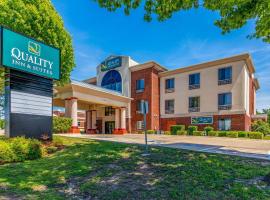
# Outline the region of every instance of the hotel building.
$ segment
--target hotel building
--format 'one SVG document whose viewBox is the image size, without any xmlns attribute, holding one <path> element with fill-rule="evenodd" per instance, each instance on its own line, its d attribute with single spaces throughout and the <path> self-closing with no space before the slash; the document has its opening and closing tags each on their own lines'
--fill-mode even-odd
<svg viewBox="0 0 270 200">
<path fill-rule="evenodd" d="M 256 118 L 256 92 L 259 88 L 259 83 L 255 76 L 255 70 L 250 54 L 242 54 L 234 56 L 181 68 L 170 70 L 153 61 L 143 63 L 139 63 L 126 56 L 111 56 L 106 59 L 96 68 L 97 72 L 97 76 L 83 81 L 77 81 L 73 80 L 68 84 L 62 87 L 57 87 L 54 97 L 54 106 L 60 106 L 65 108 L 65 116 L 73 118 L 71 132 L 79 132 L 78 125 L 82 126 L 82 123 L 78 122 L 78 113 L 85 112 L 84 129 L 87 133 L 117 133 L 136 132 L 144 129 L 143 117 L 141 105 L 141 101 L 147 101 L 149 106 L 149 111 L 146 116 L 146 128 L 149 130 L 158 130 L 164 131 L 169 130 L 171 125 L 179 124 L 187 126 L 191 125 L 195 125 L 202 129 L 206 126 L 212 126 L 217 130 L 250 130 L 252 118 Z"/>
</svg>

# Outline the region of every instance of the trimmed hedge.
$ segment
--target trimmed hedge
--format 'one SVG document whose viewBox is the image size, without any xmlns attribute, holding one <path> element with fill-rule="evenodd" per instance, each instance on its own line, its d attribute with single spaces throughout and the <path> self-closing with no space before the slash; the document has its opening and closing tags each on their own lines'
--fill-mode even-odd
<svg viewBox="0 0 270 200">
<path fill-rule="evenodd" d="M 210 131 L 208 134 L 208 136 L 218 136 L 218 131 Z"/>
<path fill-rule="evenodd" d="M 187 135 L 187 131 L 183 130 L 179 130 L 178 132 L 177 130 L 177 135 Z"/>
<path fill-rule="evenodd" d="M 207 136 L 209 132 L 214 131 L 214 128 L 210 126 L 206 126 L 204 129 L 204 130 L 206 134 Z"/>
<path fill-rule="evenodd" d="M 238 137 L 238 132 L 236 131 L 230 131 L 226 132 L 226 135 L 227 137 L 236 138 Z"/>
<path fill-rule="evenodd" d="M 154 130 L 147 130 L 147 134 L 155 134 L 157 132 Z"/>
<path fill-rule="evenodd" d="M 188 126 L 187 133 L 189 135 L 193 135 L 193 132 L 198 130 L 198 127 L 196 126 Z"/>
<path fill-rule="evenodd" d="M 165 130 L 164 135 L 171 135 L 171 131 L 166 131 Z"/>
<path fill-rule="evenodd" d="M 34 139 L 27 139 L 23 137 L 15 137 L 17 138 L 8 139 L 4 139 L 0 141 L 0 162 L 1 164 L 5 163 L 14 162 L 21 162 L 27 160 L 32 160 L 37 159 L 42 157 L 42 149 L 41 144 L 38 140 Z"/>
<path fill-rule="evenodd" d="M 238 134 L 239 139 L 240 137 L 245 138 L 247 138 L 249 134 L 249 132 L 243 131 L 239 131 Z"/>
<path fill-rule="evenodd" d="M 263 133 L 259 132 L 249 132 L 249 135 L 248 135 L 250 139 L 263 139 L 264 135 Z"/>
<path fill-rule="evenodd" d="M 227 131 L 217 131 L 217 136 L 220 137 L 226 137 L 227 135 Z"/>
<path fill-rule="evenodd" d="M 56 133 L 62 133 L 66 132 L 71 128 L 72 124 L 72 120 L 71 118 L 61 117 L 53 117 L 53 132 Z"/>
<path fill-rule="evenodd" d="M 184 131 L 185 129 L 185 125 L 172 125 L 170 128 L 171 134 L 173 135 L 177 135 L 177 131 Z"/>
<path fill-rule="evenodd" d="M 193 134 L 193 136 L 204 136 L 204 132 L 202 131 L 194 131 Z"/>
</svg>

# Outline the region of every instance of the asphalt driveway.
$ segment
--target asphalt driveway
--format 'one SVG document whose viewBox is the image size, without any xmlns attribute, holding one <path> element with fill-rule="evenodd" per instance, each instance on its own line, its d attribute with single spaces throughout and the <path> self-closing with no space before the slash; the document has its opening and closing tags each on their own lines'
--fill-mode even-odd
<svg viewBox="0 0 270 200">
<path fill-rule="evenodd" d="M 149 145 L 160 146 L 183 149 L 205 152 L 214 153 L 226 154 L 247 157 L 263 159 L 270 160 L 270 141 L 266 140 L 258 140 L 239 138 L 210 137 L 200 136 L 183 136 L 161 135 L 148 135 L 148 141 Z M 114 135 L 106 135 L 102 134 L 98 135 L 74 134 L 61 134 L 59 135 L 71 137 L 86 138 L 97 140 L 101 140 L 117 142 L 137 144 L 144 144 L 144 134 L 136 134 Z"/>
</svg>

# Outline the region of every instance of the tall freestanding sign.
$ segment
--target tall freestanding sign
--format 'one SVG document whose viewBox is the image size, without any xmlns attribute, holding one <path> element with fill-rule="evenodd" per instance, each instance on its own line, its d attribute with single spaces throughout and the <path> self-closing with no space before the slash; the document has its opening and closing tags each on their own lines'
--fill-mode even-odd
<svg viewBox="0 0 270 200">
<path fill-rule="evenodd" d="M 1 27 L 1 41 L 1 65 L 6 67 L 5 84 L 5 113 L 6 127 L 5 132 L 8 137 L 23 136 L 35 138 L 52 137 L 52 109 L 53 87 L 53 79 L 58 80 L 60 77 L 60 50 L 28 37 L 5 28 Z"/>
</svg>

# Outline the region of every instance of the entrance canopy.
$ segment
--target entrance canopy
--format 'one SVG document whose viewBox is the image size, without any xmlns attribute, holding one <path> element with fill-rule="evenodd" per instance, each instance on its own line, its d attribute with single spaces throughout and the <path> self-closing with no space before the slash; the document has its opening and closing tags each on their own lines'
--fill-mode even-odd
<svg viewBox="0 0 270 200">
<path fill-rule="evenodd" d="M 130 114 L 130 105 L 132 98 L 127 97 L 122 95 L 120 92 L 114 91 L 83 82 L 72 80 L 69 84 L 60 87 L 56 87 L 54 93 L 53 105 L 56 106 L 65 108 L 65 116 L 72 118 L 72 126 L 70 131 L 75 133 L 80 131 L 78 128 L 78 110 L 86 110 L 86 119 L 85 130 L 92 132 L 105 132 L 105 123 L 110 120 L 115 122 L 115 130 L 121 129 L 122 133 L 126 131 L 126 118 L 129 118 Z M 103 107 L 112 107 L 115 111 L 112 116 L 108 116 L 102 112 L 98 112 L 105 109 Z M 103 121 L 100 128 L 97 127 L 100 121 Z M 99 131 L 96 130 L 99 129 Z"/>
<path fill-rule="evenodd" d="M 65 99 L 73 98 L 77 98 L 78 100 L 78 109 L 82 109 L 85 110 L 89 109 L 89 106 L 97 105 L 101 105 L 117 107 L 128 107 L 130 102 L 131 102 L 132 98 L 127 97 L 118 92 L 103 88 L 90 84 L 78 81 L 72 80 L 71 83 L 66 85 L 62 87 L 56 87 L 55 90 L 54 100 L 53 101 L 55 106 L 65 107 Z"/>
</svg>

